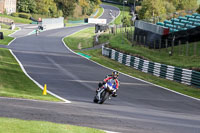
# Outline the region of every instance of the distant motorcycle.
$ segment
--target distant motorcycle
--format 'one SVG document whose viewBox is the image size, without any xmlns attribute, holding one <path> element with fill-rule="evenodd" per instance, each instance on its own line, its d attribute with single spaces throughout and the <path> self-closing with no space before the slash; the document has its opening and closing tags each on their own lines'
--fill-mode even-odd
<svg viewBox="0 0 200 133">
<path fill-rule="evenodd" d="M 111 80 L 109 81 L 102 86 L 98 91 L 95 96 L 93 102 L 96 103 L 102 104 L 112 95 L 115 90 L 116 92 L 116 85 L 113 84 L 115 83 Z"/>
</svg>

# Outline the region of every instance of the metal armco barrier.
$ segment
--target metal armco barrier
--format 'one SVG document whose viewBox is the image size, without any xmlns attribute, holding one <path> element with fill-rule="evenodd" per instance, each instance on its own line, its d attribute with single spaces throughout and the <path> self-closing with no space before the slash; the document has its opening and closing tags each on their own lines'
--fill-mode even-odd
<svg viewBox="0 0 200 133">
<path fill-rule="evenodd" d="M 168 65 L 157 63 L 146 60 L 133 56 L 124 54 L 117 51 L 103 46 L 102 49 L 102 55 L 106 56 L 123 64 L 127 66 L 129 66 L 146 73 L 150 73 L 158 77 L 164 78 L 170 80 L 175 81 L 188 85 L 194 86 L 200 88 L 200 72 L 195 71 L 186 69 L 184 69 Z"/>
</svg>

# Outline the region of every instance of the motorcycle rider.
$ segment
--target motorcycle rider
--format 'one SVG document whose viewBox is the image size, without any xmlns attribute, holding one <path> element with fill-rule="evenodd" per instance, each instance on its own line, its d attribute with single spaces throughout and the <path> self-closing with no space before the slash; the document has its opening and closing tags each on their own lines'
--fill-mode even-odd
<svg viewBox="0 0 200 133">
<path fill-rule="evenodd" d="M 103 83 L 99 83 L 99 88 L 97 89 L 97 93 L 100 87 L 101 88 L 105 83 L 106 85 L 106 82 L 112 79 L 113 79 L 114 83 L 116 87 L 116 88 L 113 92 L 112 96 L 115 97 L 117 97 L 117 92 L 119 88 L 119 79 L 118 81 L 119 72 L 118 71 L 114 71 L 113 70 L 112 75 L 107 75 L 105 79 L 104 78 Z"/>
</svg>

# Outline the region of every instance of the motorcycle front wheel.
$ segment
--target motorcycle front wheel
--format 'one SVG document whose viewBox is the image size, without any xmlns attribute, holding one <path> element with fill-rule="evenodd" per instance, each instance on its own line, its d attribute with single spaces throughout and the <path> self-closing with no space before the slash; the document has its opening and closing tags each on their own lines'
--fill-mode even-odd
<svg viewBox="0 0 200 133">
<path fill-rule="evenodd" d="M 96 95 L 93 100 L 94 103 L 98 103 L 98 98 L 97 100 Z"/>
<path fill-rule="evenodd" d="M 99 103 L 99 104 L 103 104 L 104 103 L 107 98 L 108 100 L 109 94 L 110 96 L 109 91 L 108 93 L 105 89 L 101 94 L 101 99 Z"/>
</svg>

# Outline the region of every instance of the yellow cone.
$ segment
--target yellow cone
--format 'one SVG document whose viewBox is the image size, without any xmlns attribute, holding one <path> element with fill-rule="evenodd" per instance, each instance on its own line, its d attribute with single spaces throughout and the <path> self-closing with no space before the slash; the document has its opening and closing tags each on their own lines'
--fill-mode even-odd
<svg viewBox="0 0 200 133">
<path fill-rule="evenodd" d="M 47 85 L 45 83 L 43 91 L 43 95 L 47 95 Z"/>
</svg>

